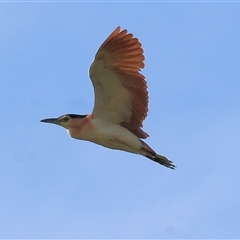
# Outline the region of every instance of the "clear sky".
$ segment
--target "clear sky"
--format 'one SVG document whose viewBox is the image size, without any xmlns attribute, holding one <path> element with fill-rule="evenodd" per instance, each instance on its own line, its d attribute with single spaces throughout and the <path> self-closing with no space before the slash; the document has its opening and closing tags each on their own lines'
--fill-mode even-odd
<svg viewBox="0 0 240 240">
<path fill-rule="evenodd" d="M 0 238 L 240 238 L 240 43 L 240 3 L 133 3 L 79 3 L 42 2 L 38 3 L 2 3 L 0 7 L 0 104 L 1 111 L 0 138 Z M 125 28 L 141 41 L 145 56 L 145 67 L 142 71 L 147 80 L 150 99 L 148 116 L 144 122 L 144 130 L 151 136 L 145 141 L 160 154 L 165 155 L 177 165 L 177 170 L 168 169 L 141 156 L 107 149 L 89 142 L 75 140 L 69 137 L 64 129 L 54 125 L 39 123 L 42 118 L 55 117 L 68 113 L 85 114 L 92 111 L 94 97 L 91 82 L 88 76 L 88 69 L 99 46 L 117 26 Z"/>
</svg>

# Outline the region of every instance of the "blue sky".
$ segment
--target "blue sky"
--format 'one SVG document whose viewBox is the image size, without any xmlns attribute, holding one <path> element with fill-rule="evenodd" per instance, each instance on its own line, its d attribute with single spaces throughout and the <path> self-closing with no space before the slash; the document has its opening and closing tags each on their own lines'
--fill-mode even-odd
<svg viewBox="0 0 240 240">
<path fill-rule="evenodd" d="M 0 238 L 240 238 L 240 193 L 239 189 L 240 175 L 240 73 L 239 69 L 240 57 L 240 26 L 239 3 L 89 3 L 25 3 L 0 3 L 0 104 L 1 108 L 0 145 Z M 88 69 L 99 46 L 112 31 L 119 25 L 135 35 L 142 43 L 146 60 L 145 67 L 142 71 L 147 80 L 150 99 L 148 116 L 144 122 L 144 129 L 150 136 L 146 142 L 159 153 L 171 159 L 178 167 L 175 171 L 163 167 L 143 157 L 119 151 L 110 150 L 88 142 L 74 140 L 69 137 L 64 129 L 53 125 L 40 123 L 43 118 L 56 117 L 66 113 L 86 114 L 92 112 L 93 102 L 93 90 L 88 75 Z"/>
</svg>

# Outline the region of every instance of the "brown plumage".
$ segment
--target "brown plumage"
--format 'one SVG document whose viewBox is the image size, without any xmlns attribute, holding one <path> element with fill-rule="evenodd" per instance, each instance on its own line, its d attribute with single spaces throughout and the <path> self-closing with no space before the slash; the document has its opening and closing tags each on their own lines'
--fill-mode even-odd
<svg viewBox="0 0 240 240">
<path fill-rule="evenodd" d="M 143 51 L 139 42 L 137 38 L 133 38 L 132 34 L 127 33 L 127 29 L 120 32 L 120 27 L 117 27 L 113 32 L 103 43 L 100 47 L 96 55 L 92 67 L 95 63 L 97 61 L 103 61 L 105 69 L 114 72 L 117 78 L 121 83 L 124 88 L 129 92 L 129 95 L 125 97 L 126 101 L 131 101 L 127 104 L 126 102 L 124 111 L 130 111 L 131 114 L 126 116 L 118 122 L 123 126 L 140 138 L 146 138 L 150 136 L 141 129 L 143 120 L 146 118 L 148 109 L 148 96 L 147 85 L 145 79 L 143 75 L 139 73 L 140 68 L 145 67 L 143 62 L 144 58 Z M 90 75 L 91 76 L 92 68 L 91 66 Z M 106 80 L 104 84 L 109 84 Z M 98 94 L 95 90 L 95 96 Z M 109 102 L 105 102 L 105 104 L 109 104 Z M 92 78 L 93 84 L 94 86 L 94 81 Z M 131 99 L 129 100 L 129 96 Z"/>
<path fill-rule="evenodd" d="M 140 139 L 146 139 L 149 135 L 142 130 L 143 125 L 142 122 L 146 118 L 148 110 L 148 94 L 146 81 L 144 76 L 140 73 L 140 69 L 144 67 L 144 57 L 142 48 L 140 42 L 125 30 L 120 31 L 120 27 L 117 27 L 103 43 L 97 52 L 94 60 L 90 67 L 89 73 L 94 88 L 95 98 L 92 114 L 84 115 L 68 114 L 57 118 L 45 119 L 41 122 L 53 123 L 65 127 L 71 137 L 93 142 L 108 148 L 121 150 L 142 155 L 169 168 L 176 168 L 166 157 L 159 155 L 151 148 L 147 144 Z"/>
</svg>

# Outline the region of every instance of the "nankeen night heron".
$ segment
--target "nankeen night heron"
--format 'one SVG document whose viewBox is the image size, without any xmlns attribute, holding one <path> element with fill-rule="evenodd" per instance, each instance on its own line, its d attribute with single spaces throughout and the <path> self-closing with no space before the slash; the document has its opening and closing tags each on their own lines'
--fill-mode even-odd
<svg viewBox="0 0 240 240">
<path fill-rule="evenodd" d="M 94 108 L 91 114 L 86 115 L 68 114 L 55 118 L 44 119 L 40 122 L 52 123 L 66 128 L 69 135 L 74 138 L 93 142 L 108 148 L 121 150 L 142 155 L 152 160 L 169 168 L 174 169 L 175 165 L 164 156 L 159 155 L 142 140 L 150 136 L 141 129 L 143 120 L 146 118 L 148 109 L 148 97 L 147 84 L 144 76 L 140 73 L 140 69 L 144 67 L 144 57 L 140 42 L 125 30 L 120 31 L 120 27 L 117 27 L 103 43 L 97 52 L 89 71 L 91 80 L 94 88 L 95 98 Z"/>
</svg>

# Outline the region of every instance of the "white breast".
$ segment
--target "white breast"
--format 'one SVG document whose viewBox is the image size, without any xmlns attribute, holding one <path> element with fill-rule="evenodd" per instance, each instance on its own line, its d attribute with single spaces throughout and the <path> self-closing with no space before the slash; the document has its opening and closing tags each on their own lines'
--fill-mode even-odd
<svg viewBox="0 0 240 240">
<path fill-rule="evenodd" d="M 137 153 L 139 152 L 142 146 L 142 145 L 138 137 L 137 137 L 128 130 L 125 128 L 117 124 L 112 123 L 101 119 L 94 119 L 93 118 L 92 123 L 95 129 L 90 132 L 86 132 L 85 139 L 86 140 L 99 144 L 106 147 L 114 149 L 118 149 L 130 152 Z"/>
</svg>

